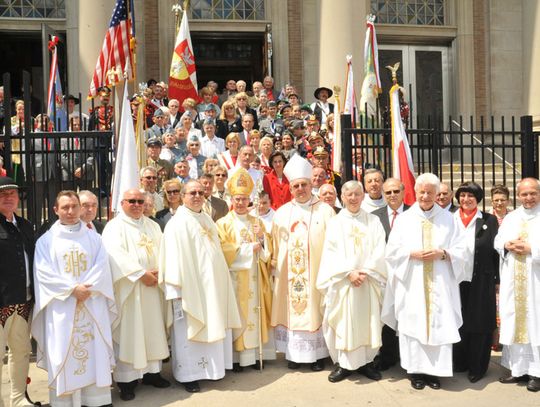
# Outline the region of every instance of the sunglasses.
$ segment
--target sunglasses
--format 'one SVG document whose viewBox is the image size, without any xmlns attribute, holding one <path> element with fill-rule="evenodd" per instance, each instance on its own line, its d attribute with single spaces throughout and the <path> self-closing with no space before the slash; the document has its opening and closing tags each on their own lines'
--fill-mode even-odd
<svg viewBox="0 0 540 407">
<path fill-rule="evenodd" d="M 133 205 L 137 204 L 138 205 L 143 205 L 145 201 L 142 199 L 124 199 L 124 201 L 129 203 L 129 204 Z"/>
<path fill-rule="evenodd" d="M 204 192 L 202 191 L 190 191 L 188 194 L 192 196 L 204 196 Z"/>
<path fill-rule="evenodd" d="M 384 195 L 388 195 L 395 194 L 396 195 L 400 193 L 402 191 L 400 190 L 389 190 L 391 191 L 387 191 L 383 192 L 386 194 Z"/>
<path fill-rule="evenodd" d="M 157 180 L 157 176 L 147 176 L 143 177 L 144 179 L 149 180 Z"/>
<path fill-rule="evenodd" d="M 168 194 L 179 194 L 180 192 L 180 190 L 176 189 L 174 190 L 169 190 L 165 192 Z"/>
<path fill-rule="evenodd" d="M 227 177 L 227 174 L 215 174 L 216 177 Z"/>
</svg>

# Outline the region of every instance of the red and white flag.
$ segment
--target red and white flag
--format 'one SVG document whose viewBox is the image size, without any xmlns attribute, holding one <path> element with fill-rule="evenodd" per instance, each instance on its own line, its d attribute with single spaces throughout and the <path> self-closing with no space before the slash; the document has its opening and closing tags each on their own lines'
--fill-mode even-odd
<svg viewBox="0 0 540 407">
<path fill-rule="evenodd" d="M 405 188 L 404 195 L 404 203 L 411 206 L 415 201 L 415 194 L 414 190 L 415 180 L 412 156 L 405 129 L 402 119 L 400 110 L 399 95 L 400 88 L 398 84 L 394 84 L 389 92 L 390 98 L 391 127 L 392 141 L 392 153 L 393 177 L 401 180 Z"/>
<path fill-rule="evenodd" d="M 358 123 L 358 116 L 359 114 L 356 101 L 356 96 L 354 88 L 354 81 L 352 65 L 352 55 L 346 55 L 347 67 L 347 71 L 346 84 L 343 114 L 347 114 L 352 116 L 353 127 Z"/>
<path fill-rule="evenodd" d="M 171 64 L 169 82 L 169 98 L 178 100 L 181 106 L 184 99 L 189 98 L 198 99 L 196 69 L 187 16 L 184 11 L 176 41 Z"/>
<path fill-rule="evenodd" d="M 133 75 L 133 65 L 130 44 L 132 36 L 131 18 L 128 6 L 130 0 L 116 0 L 116 2 L 108 29 L 105 35 L 101 51 L 98 58 L 90 86 L 89 97 L 95 97 L 98 89 L 102 86 L 114 85 L 124 79 L 123 74 L 126 70 L 128 73 L 128 79 L 132 79 Z M 108 74 L 112 67 L 117 72 L 111 80 Z"/>
</svg>

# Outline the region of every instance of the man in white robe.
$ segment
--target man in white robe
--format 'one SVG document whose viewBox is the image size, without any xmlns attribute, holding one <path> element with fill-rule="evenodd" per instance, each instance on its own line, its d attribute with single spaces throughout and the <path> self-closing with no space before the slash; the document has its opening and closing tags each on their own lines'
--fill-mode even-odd
<svg viewBox="0 0 540 407">
<path fill-rule="evenodd" d="M 273 248 L 272 253 L 272 264 L 275 280 L 272 307 L 272 325 L 275 329 L 276 349 L 284 354 L 290 369 L 298 369 L 301 363 L 310 363 L 312 371 L 321 371 L 324 367 L 323 359 L 329 355 L 322 332 L 322 298 L 316 287 L 316 283 L 327 221 L 335 215 L 334 209 L 311 194 L 311 164 L 298 155 L 294 155 L 284 168 L 284 173 L 290 183 L 290 188 L 293 200 L 280 207 L 276 212 L 273 220 L 272 235 Z"/>
<path fill-rule="evenodd" d="M 242 326 L 230 275 L 221 247 L 216 227 L 210 216 L 202 211 L 204 200 L 204 188 L 198 180 L 190 180 L 185 185 L 182 191 L 183 204 L 165 227 L 160 258 L 160 285 L 164 288 L 167 301 L 172 303 L 174 318 L 171 335 L 172 363 L 173 375 L 185 388 L 189 392 L 200 392 L 199 380 L 219 380 L 225 376 L 225 369 L 232 369 L 232 329 Z"/>
<path fill-rule="evenodd" d="M 511 372 L 510 376 L 501 378 L 499 382 L 506 383 L 528 382 L 527 390 L 535 392 L 540 390 L 540 228 L 540 182 L 534 178 L 525 178 L 517 185 L 517 197 L 522 205 L 504 218 L 494 242 L 495 249 L 499 252 L 501 259 L 499 304 L 500 326 L 500 343 L 504 345 L 502 363 Z"/>
<path fill-rule="evenodd" d="M 117 315 L 107 255 L 99 235 L 79 220 L 80 200 L 74 191 L 62 191 L 58 195 L 54 209 L 60 219 L 37 241 L 34 265 L 36 304 L 32 327 L 32 334 L 38 345 L 37 366 L 48 371 L 50 404 L 54 407 L 104 406 L 111 406 L 111 372 L 115 364 L 112 340 L 111 326 Z"/>
<path fill-rule="evenodd" d="M 407 211 L 397 217 L 388 240 L 386 251 L 386 260 L 388 276 L 388 285 L 392 290 L 385 294 L 394 297 L 394 308 L 383 306 L 383 321 L 398 332 L 400 349 L 401 365 L 411 376 L 411 386 L 419 391 L 427 385 L 435 390 L 440 388 L 439 377 L 452 376 L 452 344 L 460 341 L 459 328 L 462 324 L 460 303 L 459 284 L 463 279 L 463 264 L 465 251 L 459 239 L 459 230 L 455 224 L 452 214 L 445 210 L 435 203 L 440 181 L 434 174 L 427 173 L 419 176 L 416 181 L 415 188 L 417 202 Z"/>
<path fill-rule="evenodd" d="M 331 382 L 339 382 L 352 374 L 355 370 L 373 380 L 381 380 L 381 373 L 374 368 L 372 363 L 381 345 L 381 309 L 383 289 L 386 282 L 386 275 L 384 259 L 385 243 L 385 232 L 377 216 L 369 214 L 360 208 L 364 195 L 362 185 L 357 181 L 348 181 L 342 187 L 342 200 L 345 207 L 337 216 L 329 220 L 327 225 L 323 252 L 316 286 L 324 294 L 324 307 L 323 333 L 332 359 L 337 365 L 327 379 Z"/>
<path fill-rule="evenodd" d="M 384 176 L 381 170 L 375 168 L 371 168 L 364 171 L 364 182 L 366 193 L 362 203 L 362 209 L 367 212 L 370 213 L 387 205 L 384 199 L 382 191 L 384 180 Z"/>
<path fill-rule="evenodd" d="M 161 361 L 169 356 L 166 331 L 167 325 L 167 317 L 171 318 L 172 314 L 165 304 L 163 293 L 158 285 L 158 265 L 160 245 L 162 236 L 160 227 L 157 223 L 143 215 L 144 201 L 144 193 L 136 189 L 125 191 L 121 203 L 122 211 L 115 218 L 108 222 L 103 232 L 103 241 L 107 250 L 113 278 L 115 298 L 120 314 L 113 326 L 113 336 L 117 365 L 113 376 L 120 390 L 120 398 L 125 401 L 135 399 L 135 389 L 141 377 L 144 385 L 151 385 L 157 388 L 165 388 L 170 386 L 169 382 L 160 376 Z"/>
<path fill-rule="evenodd" d="M 234 337 L 233 371 L 241 372 L 246 365 L 257 369 L 261 367 L 260 360 L 275 360 L 276 356 L 273 330 L 270 326 L 272 292 L 269 272 L 271 242 L 262 220 L 248 213 L 249 198 L 254 187 L 253 182 L 248 172 L 241 168 L 227 181 L 227 187 L 232 197 L 232 210 L 217 222 L 218 233 L 234 286 L 239 309 L 242 320 L 242 327 L 233 331 Z"/>
</svg>

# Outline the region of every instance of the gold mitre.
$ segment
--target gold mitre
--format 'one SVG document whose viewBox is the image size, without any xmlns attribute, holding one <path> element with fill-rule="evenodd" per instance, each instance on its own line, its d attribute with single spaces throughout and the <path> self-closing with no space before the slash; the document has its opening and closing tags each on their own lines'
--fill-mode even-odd
<svg viewBox="0 0 540 407">
<path fill-rule="evenodd" d="M 252 192 L 254 187 L 254 183 L 250 175 L 246 169 L 241 167 L 227 180 L 227 188 L 231 196 L 240 195 L 244 195 L 249 196 Z"/>
</svg>

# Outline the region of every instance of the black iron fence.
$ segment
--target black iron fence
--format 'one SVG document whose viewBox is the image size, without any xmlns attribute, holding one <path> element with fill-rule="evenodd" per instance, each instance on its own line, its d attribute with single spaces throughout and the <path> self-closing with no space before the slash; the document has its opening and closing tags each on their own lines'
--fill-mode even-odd
<svg viewBox="0 0 540 407">
<path fill-rule="evenodd" d="M 417 120 L 414 126 L 408 122 L 407 134 L 416 174 L 431 172 L 437 175 L 454 189 L 464 181 L 475 181 L 483 187 L 487 196 L 491 187 L 496 184 L 504 184 L 512 190 L 515 207 L 515 186 L 521 178 L 530 176 L 538 178 L 538 141 L 539 133 L 533 131 L 532 116 L 523 116 L 518 119 L 513 118 L 496 120 L 492 116 L 487 122 L 483 117 L 476 121 L 472 117 L 465 121 L 463 117 L 454 118 L 450 116 L 444 126 L 442 120 L 432 121 L 428 118 L 423 121 Z M 391 129 L 373 118 L 362 117 L 358 127 L 353 128 L 350 115 L 342 115 L 341 120 L 341 133 L 343 145 L 344 179 L 352 179 L 364 169 L 375 167 L 381 169 L 387 178 L 392 176 L 392 162 Z M 482 203 L 486 210 L 486 200 Z"/>
<path fill-rule="evenodd" d="M 30 77 L 28 73 L 23 72 L 23 87 L 24 115 L 12 112 L 10 80 L 9 74 L 4 74 L 3 78 L 5 99 L 4 103 L 5 117 L 4 134 L 0 134 L 0 154 L 3 158 L 7 175 L 13 178 L 21 189 L 21 213 L 38 228 L 46 221 L 55 218 L 53 208 L 56 195 L 62 190 L 90 190 L 98 196 L 98 218 L 108 217 L 113 152 L 112 143 L 112 131 L 89 131 L 92 127 L 92 118 L 80 113 L 69 120 L 69 131 L 54 131 L 54 119 L 58 116 L 54 111 L 49 119 L 45 112 L 35 118 L 31 116 Z"/>
</svg>

